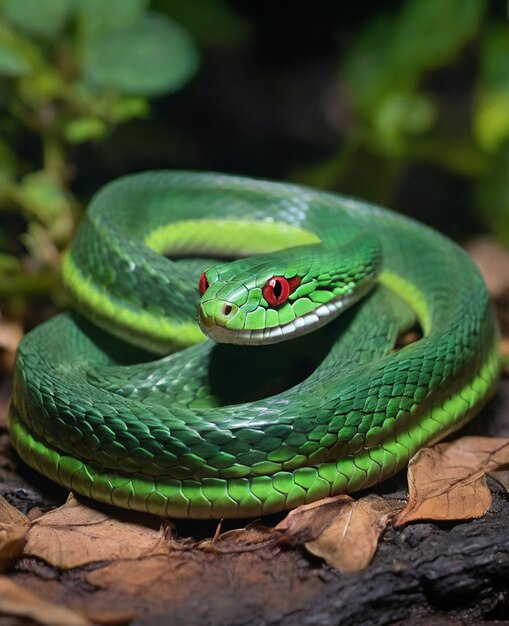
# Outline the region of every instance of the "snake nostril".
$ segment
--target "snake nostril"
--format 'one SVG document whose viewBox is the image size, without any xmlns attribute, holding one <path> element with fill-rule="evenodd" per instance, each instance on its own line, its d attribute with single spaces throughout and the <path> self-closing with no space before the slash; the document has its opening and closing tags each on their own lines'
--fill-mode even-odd
<svg viewBox="0 0 509 626">
<path fill-rule="evenodd" d="M 230 315 L 232 311 L 232 306 L 228 304 L 224 304 L 222 310 L 222 315 L 225 317 L 231 316 Z"/>
</svg>

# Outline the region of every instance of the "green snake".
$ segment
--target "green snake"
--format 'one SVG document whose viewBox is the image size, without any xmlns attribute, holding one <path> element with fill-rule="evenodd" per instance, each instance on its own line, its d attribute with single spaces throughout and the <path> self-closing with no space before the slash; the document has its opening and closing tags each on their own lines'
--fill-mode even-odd
<svg viewBox="0 0 509 626">
<path fill-rule="evenodd" d="M 396 213 L 347 197 L 294 185 L 216 174 L 157 172 L 129 176 L 106 185 L 94 198 L 63 261 L 63 276 L 76 311 L 60 314 L 27 334 L 18 348 L 9 421 L 11 441 L 23 460 L 36 470 L 69 489 L 107 504 L 178 518 L 229 518 L 250 517 L 282 511 L 329 496 L 364 489 L 397 473 L 419 448 L 456 430 L 481 409 L 496 387 L 500 366 L 498 331 L 483 280 L 466 253 L 439 233 Z M 409 345 L 399 346 L 398 337 L 419 324 L 423 336 Z"/>
</svg>

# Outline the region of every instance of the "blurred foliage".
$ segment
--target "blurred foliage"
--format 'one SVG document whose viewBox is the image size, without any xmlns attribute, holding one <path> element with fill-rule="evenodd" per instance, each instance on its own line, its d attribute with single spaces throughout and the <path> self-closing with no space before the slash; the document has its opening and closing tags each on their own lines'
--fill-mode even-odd
<svg viewBox="0 0 509 626">
<path fill-rule="evenodd" d="M 72 236 L 81 206 L 71 190 L 74 177 L 78 175 L 73 169 L 69 151 L 74 145 L 105 140 L 117 126 L 133 118 L 142 118 L 148 115 L 150 97 L 179 90 L 196 72 L 198 65 L 197 46 L 184 28 L 163 13 L 149 10 L 147 0 L 0 0 L 0 209 L 4 218 L 19 215 L 25 230 L 14 241 L 5 227 L 0 232 L 0 240 L 3 250 L 0 256 L 0 296 L 11 295 L 11 303 L 23 308 L 23 296 L 52 291 L 58 299 L 58 271 L 60 255 Z M 38 158 L 25 162 L 21 144 L 33 142 L 40 147 L 34 151 Z"/>
<path fill-rule="evenodd" d="M 456 175 L 472 181 L 479 215 L 486 225 L 492 228 L 503 242 L 509 245 L 509 29 L 506 15 L 496 20 L 486 14 L 490 3 L 485 0 L 408 0 L 396 11 L 376 13 L 355 37 L 342 62 L 342 74 L 349 100 L 352 118 L 345 140 L 334 157 L 306 171 L 297 171 L 297 178 L 312 184 L 332 188 L 339 188 L 355 168 L 358 155 L 364 151 L 375 157 L 380 170 L 373 176 L 391 181 L 388 190 L 370 190 L 374 201 L 391 202 L 399 176 L 409 165 L 418 161 L 433 163 Z M 474 86 L 452 110 L 447 100 L 447 90 L 433 89 L 433 79 L 448 72 L 465 59 L 472 64 Z"/>
<path fill-rule="evenodd" d="M 289 11 L 277 3 L 229 0 L 0 0 L 0 297 L 4 311 L 23 316 L 37 298 L 61 302 L 58 273 L 61 254 L 71 238 L 85 202 L 96 187 L 116 175 L 147 167 L 186 167 L 234 171 L 241 174 L 278 177 L 355 194 L 377 202 L 394 205 L 404 176 L 416 165 L 429 164 L 468 187 L 471 204 L 482 222 L 509 246 L 509 31 L 505 3 L 485 0 L 412 0 L 361 4 L 347 11 L 341 3 L 324 0 L 303 11 Z"/>
</svg>

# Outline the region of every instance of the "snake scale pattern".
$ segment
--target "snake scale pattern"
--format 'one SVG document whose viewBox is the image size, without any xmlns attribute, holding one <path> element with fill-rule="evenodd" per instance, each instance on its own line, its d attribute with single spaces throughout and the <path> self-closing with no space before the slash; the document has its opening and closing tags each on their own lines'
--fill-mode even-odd
<svg viewBox="0 0 509 626">
<path fill-rule="evenodd" d="M 58 315 L 24 336 L 17 354 L 9 422 L 11 440 L 22 459 L 38 471 L 71 490 L 109 504 L 171 517 L 212 518 L 249 517 L 278 512 L 331 495 L 364 489 L 391 476 L 405 466 L 415 451 L 459 428 L 482 408 L 495 389 L 500 369 L 498 332 L 483 281 L 467 254 L 443 236 L 403 216 L 354 199 L 299 186 L 224 175 L 181 172 L 155 172 L 129 176 L 105 186 L 93 200 L 63 263 L 63 276 L 76 311 Z M 317 351 L 316 363 L 297 378 L 281 382 L 281 370 Z M 418 323 L 423 331 L 420 339 L 400 349 L 397 337 Z"/>
</svg>

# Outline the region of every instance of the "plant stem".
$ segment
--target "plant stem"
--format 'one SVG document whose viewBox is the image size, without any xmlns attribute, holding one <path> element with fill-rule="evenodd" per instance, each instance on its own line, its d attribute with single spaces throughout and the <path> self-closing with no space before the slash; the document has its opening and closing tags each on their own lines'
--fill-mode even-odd
<svg viewBox="0 0 509 626">
<path fill-rule="evenodd" d="M 58 136 L 50 130 L 45 130 L 42 135 L 43 151 L 43 166 L 46 171 L 51 174 L 61 183 L 62 187 L 66 187 L 67 173 L 67 169 L 65 149 Z"/>
</svg>

